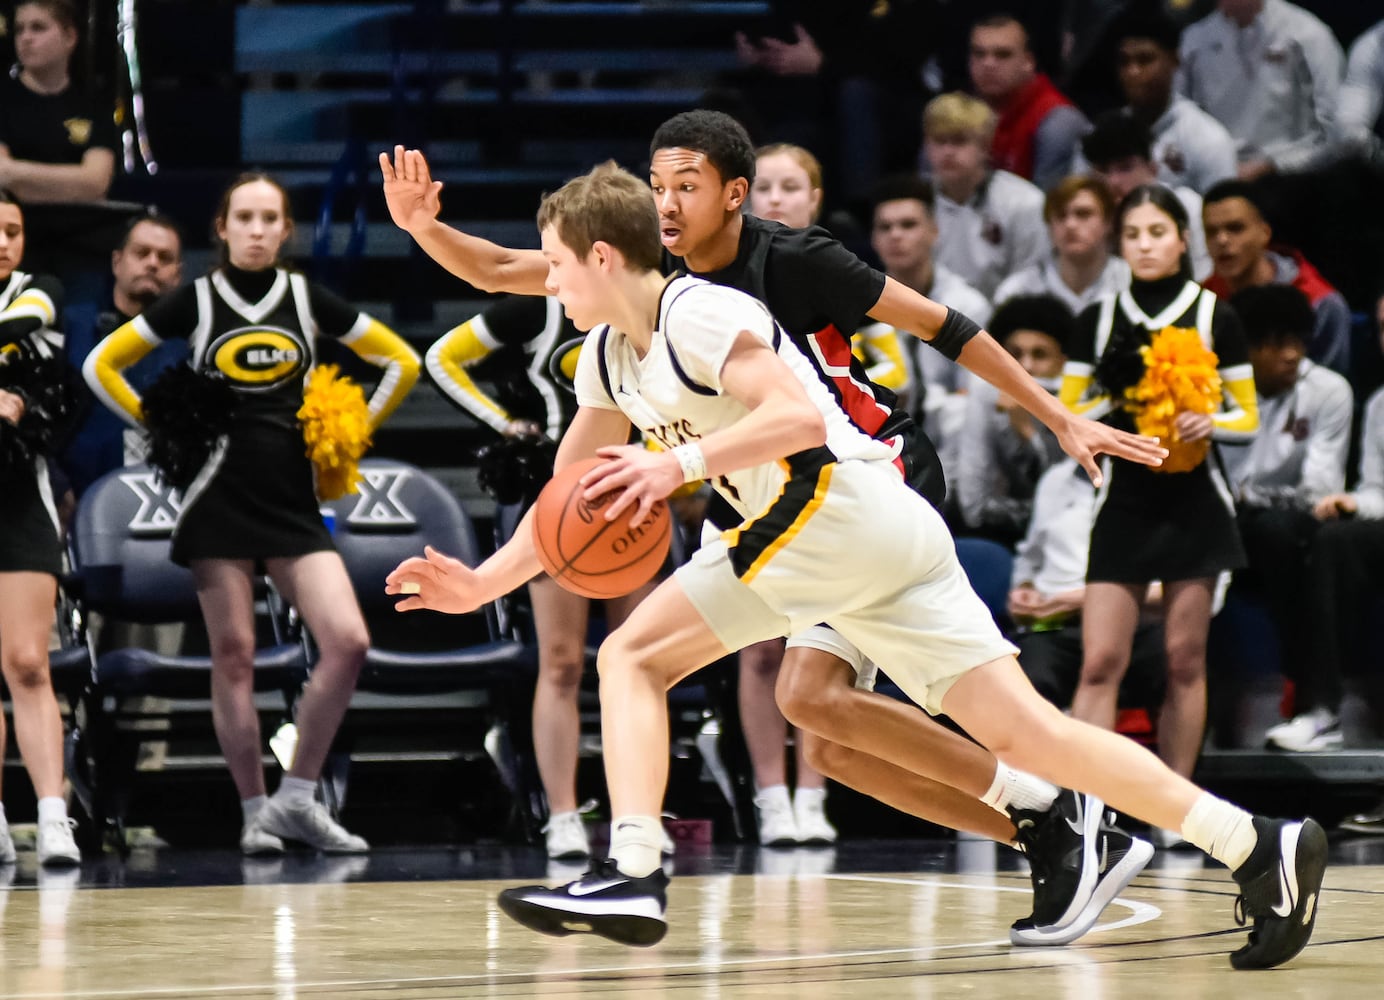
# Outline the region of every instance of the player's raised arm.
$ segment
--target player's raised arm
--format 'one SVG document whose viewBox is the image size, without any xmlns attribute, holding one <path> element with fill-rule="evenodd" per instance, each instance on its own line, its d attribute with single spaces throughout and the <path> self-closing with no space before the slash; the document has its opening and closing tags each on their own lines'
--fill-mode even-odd
<svg viewBox="0 0 1384 1000">
<path fill-rule="evenodd" d="M 442 182 L 433 180 L 422 152 L 395 145 L 393 161 L 384 151 L 379 156 L 386 202 L 394 223 L 410 234 L 428 255 L 453 274 L 483 291 L 535 295 L 543 295 L 547 265 L 539 251 L 508 248 L 450 227 L 438 219 Z"/>
<path fill-rule="evenodd" d="M 474 569 L 429 547 L 422 556 L 405 559 L 386 579 L 385 592 L 405 597 L 395 606 L 398 611 L 426 609 L 456 614 L 467 613 L 520 587 L 543 571 L 535 550 L 532 526 L 533 508 L 529 508 L 508 541 Z M 559 470 L 576 461 L 596 455 L 598 448 L 627 441 L 631 424 L 620 411 L 581 407 L 559 445 L 554 467 Z"/>
<path fill-rule="evenodd" d="M 1095 456 L 1106 453 L 1146 465 L 1159 465 L 1168 452 L 1153 438 L 1129 433 L 1074 415 L 1058 399 L 1036 382 L 1008 352 L 984 330 L 970 334 L 977 329 L 973 323 L 889 277 L 879 300 L 869 315 L 930 342 L 969 370 L 1014 398 L 1020 405 L 1054 432 L 1065 452 L 1080 463 L 1098 486 L 1102 480 Z"/>
</svg>

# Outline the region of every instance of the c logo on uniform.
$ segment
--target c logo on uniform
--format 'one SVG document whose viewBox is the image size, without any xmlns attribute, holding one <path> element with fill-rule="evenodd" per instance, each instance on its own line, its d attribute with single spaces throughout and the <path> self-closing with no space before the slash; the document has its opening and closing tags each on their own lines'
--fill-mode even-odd
<svg viewBox="0 0 1384 1000">
<path fill-rule="evenodd" d="M 210 346 L 207 356 L 215 369 L 221 372 L 238 388 L 252 391 L 272 389 L 302 375 L 309 361 L 300 341 L 284 331 L 267 327 L 247 327 L 227 332 L 216 339 Z"/>
</svg>

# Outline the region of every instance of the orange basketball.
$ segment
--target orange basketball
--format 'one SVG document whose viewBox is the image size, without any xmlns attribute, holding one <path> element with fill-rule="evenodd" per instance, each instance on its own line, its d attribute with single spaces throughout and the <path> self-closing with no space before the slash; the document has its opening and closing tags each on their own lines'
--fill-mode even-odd
<svg viewBox="0 0 1384 1000">
<path fill-rule="evenodd" d="M 604 511 L 618 496 L 614 491 L 590 501 L 583 499 L 579 478 L 605 461 L 594 457 L 568 465 L 543 487 L 534 505 L 533 530 L 537 553 L 545 572 L 571 593 L 599 599 L 626 595 L 652 579 L 665 561 L 671 542 L 671 516 L 666 502 L 661 500 L 654 505 L 647 519 L 635 529 L 629 526 L 632 508 L 612 521 L 605 520 Z"/>
</svg>

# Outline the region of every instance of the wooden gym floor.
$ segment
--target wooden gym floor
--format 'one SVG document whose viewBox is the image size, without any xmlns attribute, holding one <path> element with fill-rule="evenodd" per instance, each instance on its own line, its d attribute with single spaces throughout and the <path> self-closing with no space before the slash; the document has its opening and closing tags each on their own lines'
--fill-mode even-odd
<svg viewBox="0 0 1384 1000">
<path fill-rule="evenodd" d="M 267 861 L 243 860 L 233 852 L 137 852 L 124 862 L 106 857 L 67 874 L 35 872 L 32 853 L 0 871 L 0 996 L 19 998 L 350 998 L 354 1000 L 534 996 L 828 998 L 1041 997 L 1045 1000 L 1140 996 L 1217 999 L 1243 989 L 1257 998 L 1377 995 L 1384 969 L 1384 841 L 1336 841 L 1313 944 L 1288 967 L 1268 973 L 1234 973 L 1225 957 L 1246 935 L 1231 918 L 1235 889 L 1225 870 L 1189 855 L 1162 852 L 1084 940 L 1062 949 L 1014 949 L 1007 943 L 1007 925 L 1028 910 L 1027 877 L 1011 852 L 978 842 L 852 842 L 827 851 L 716 847 L 676 857 L 668 937 L 653 949 L 628 949 L 587 936 L 554 939 L 531 934 L 497 912 L 494 893 L 506 885 L 571 878 L 580 868 L 552 866 L 533 848 L 389 849 L 367 858 L 290 857 Z"/>
</svg>

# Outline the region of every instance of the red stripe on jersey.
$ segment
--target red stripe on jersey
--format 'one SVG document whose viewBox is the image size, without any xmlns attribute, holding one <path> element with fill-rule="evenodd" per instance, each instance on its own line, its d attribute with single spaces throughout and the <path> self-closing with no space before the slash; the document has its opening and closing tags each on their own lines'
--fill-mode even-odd
<svg viewBox="0 0 1384 1000">
<path fill-rule="evenodd" d="M 849 337 L 844 337 L 834 325 L 830 324 L 808 337 L 815 347 L 813 360 L 817 362 L 828 383 L 833 389 L 845 412 L 854 424 L 873 437 L 892 412 L 877 400 L 870 383 L 860 381 L 852 377 L 851 368 L 854 360 Z"/>
</svg>

